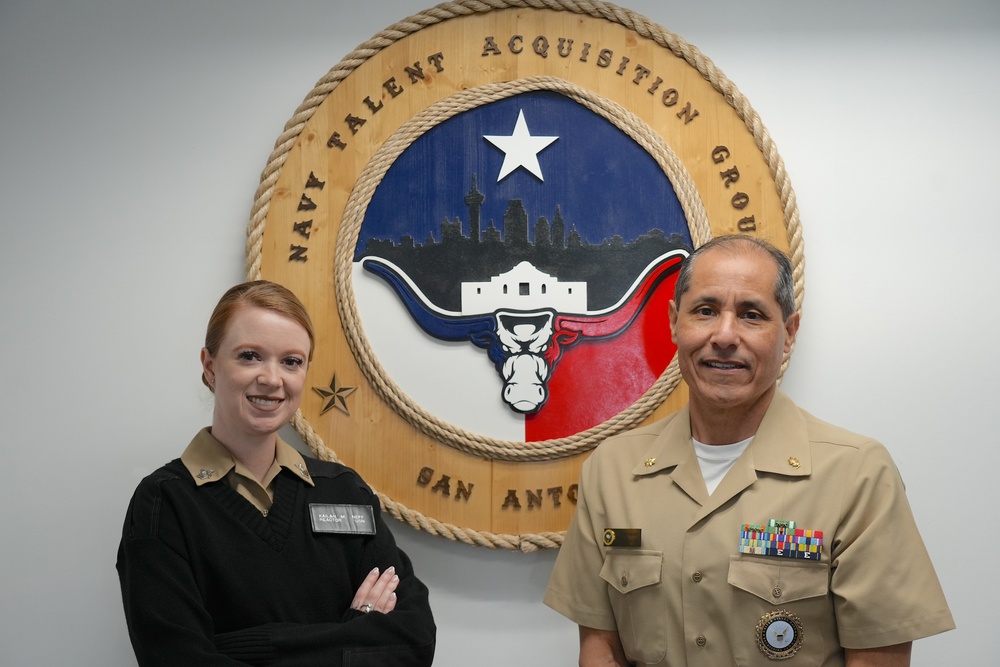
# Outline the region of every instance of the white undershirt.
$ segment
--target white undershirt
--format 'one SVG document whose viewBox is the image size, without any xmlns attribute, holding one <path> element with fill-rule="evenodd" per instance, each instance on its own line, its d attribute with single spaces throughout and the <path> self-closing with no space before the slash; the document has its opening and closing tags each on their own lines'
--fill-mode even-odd
<svg viewBox="0 0 1000 667">
<path fill-rule="evenodd" d="M 752 437 L 733 444 L 723 445 L 709 445 L 699 442 L 692 437 L 692 440 L 700 467 L 710 496 L 721 481 L 753 439 Z"/>
</svg>

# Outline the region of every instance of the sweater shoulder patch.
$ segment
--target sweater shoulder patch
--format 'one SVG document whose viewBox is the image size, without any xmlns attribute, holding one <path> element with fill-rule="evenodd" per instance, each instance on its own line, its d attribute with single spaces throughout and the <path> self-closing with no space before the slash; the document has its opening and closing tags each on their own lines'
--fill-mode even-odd
<svg viewBox="0 0 1000 667">
<path fill-rule="evenodd" d="M 144 478 L 137 487 L 130 502 L 124 527 L 124 536 L 130 538 L 154 537 L 158 532 L 161 508 L 163 503 L 164 485 L 184 481 L 183 475 L 188 473 L 179 459 L 175 459 Z"/>
<path fill-rule="evenodd" d="M 336 479 L 339 484 L 347 484 L 360 490 L 369 497 L 374 495 L 371 489 L 356 471 L 344 464 L 304 457 L 308 469 L 311 476 L 318 479 Z"/>
<path fill-rule="evenodd" d="M 324 461 L 307 457 L 303 457 L 306 463 L 307 468 L 311 476 L 323 478 L 334 478 L 344 476 L 352 476 L 360 478 L 354 470 L 340 463 L 336 462 Z"/>
</svg>

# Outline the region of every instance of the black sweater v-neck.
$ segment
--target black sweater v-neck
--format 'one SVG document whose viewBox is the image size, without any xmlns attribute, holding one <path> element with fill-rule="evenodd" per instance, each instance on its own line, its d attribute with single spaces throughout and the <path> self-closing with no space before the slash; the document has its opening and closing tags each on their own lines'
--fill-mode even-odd
<svg viewBox="0 0 1000 667">
<path fill-rule="evenodd" d="M 140 665 L 381 665 L 431 665 L 436 632 L 425 586 L 417 579 L 407 556 L 398 547 L 380 515 L 378 500 L 354 471 L 340 464 L 305 459 L 315 486 L 310 486 L 286 470 L 275 478 L 274 501 L 266 516 L 222 481 L 197 486 L 178 458 L 140 482 L 127 513 L 117 563 L 131 639 Z M 308 509 L 311 503 L 370 505 L 375 515 L 376 535 L 313 533 Z M 388 614 L 363 614 L 348 608 L 362 580 L 375 566 L 383 570 L 393 565 L 400 577 L 396 609 Z"/>
</svg>

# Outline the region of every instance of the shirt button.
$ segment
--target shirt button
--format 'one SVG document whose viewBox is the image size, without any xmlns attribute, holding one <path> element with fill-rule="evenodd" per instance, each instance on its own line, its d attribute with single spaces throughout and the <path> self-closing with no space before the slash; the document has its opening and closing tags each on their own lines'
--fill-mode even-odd
<svg viewBox="0 0 1000 667">
<path fill-rule="evenodd" d="M 702 573 L 696 571 L 692 575 L 692 580 L 696 583 L 697 583 L 701 582 L 703 577 Z"/>
<path fill-rule="evenodd" d="M 776 598 L 780 598 L 782 595 L 782 591 L 780 587 L 774 587 L 772 591 L 772 595 Z"/>
<path fill-rule="evenodd" d="M 628 582 L 628 577 L 624 575 L 621 578 L 621 584 L 623 587 L 627 586 Z"/>
<path fill-rule="evenodd" d="M 707 644 L 707 640 L 704 636 L 700 635 L 696 638 L 696 643 L 699 647 L 703 647 Z"/>
</svg>

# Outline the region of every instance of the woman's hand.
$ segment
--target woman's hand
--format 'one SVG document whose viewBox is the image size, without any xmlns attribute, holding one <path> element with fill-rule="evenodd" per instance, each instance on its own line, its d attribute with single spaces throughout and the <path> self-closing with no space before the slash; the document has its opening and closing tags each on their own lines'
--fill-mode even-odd
<svg viewBox="0 0 1000 667">
<path fill-rule="evenodd" d="M 394 609 L 397 601 L 395 590 L 399 582 L 399 578 L 395 573 L 394 567 L 390 566 L 386 571 L 380 574 L 379 569 L 375 568 L 369 573 L 359 588 L 350 607 L 364 612 L 377 611 L 383 613 L 388 613 Z"/>
</svg>

